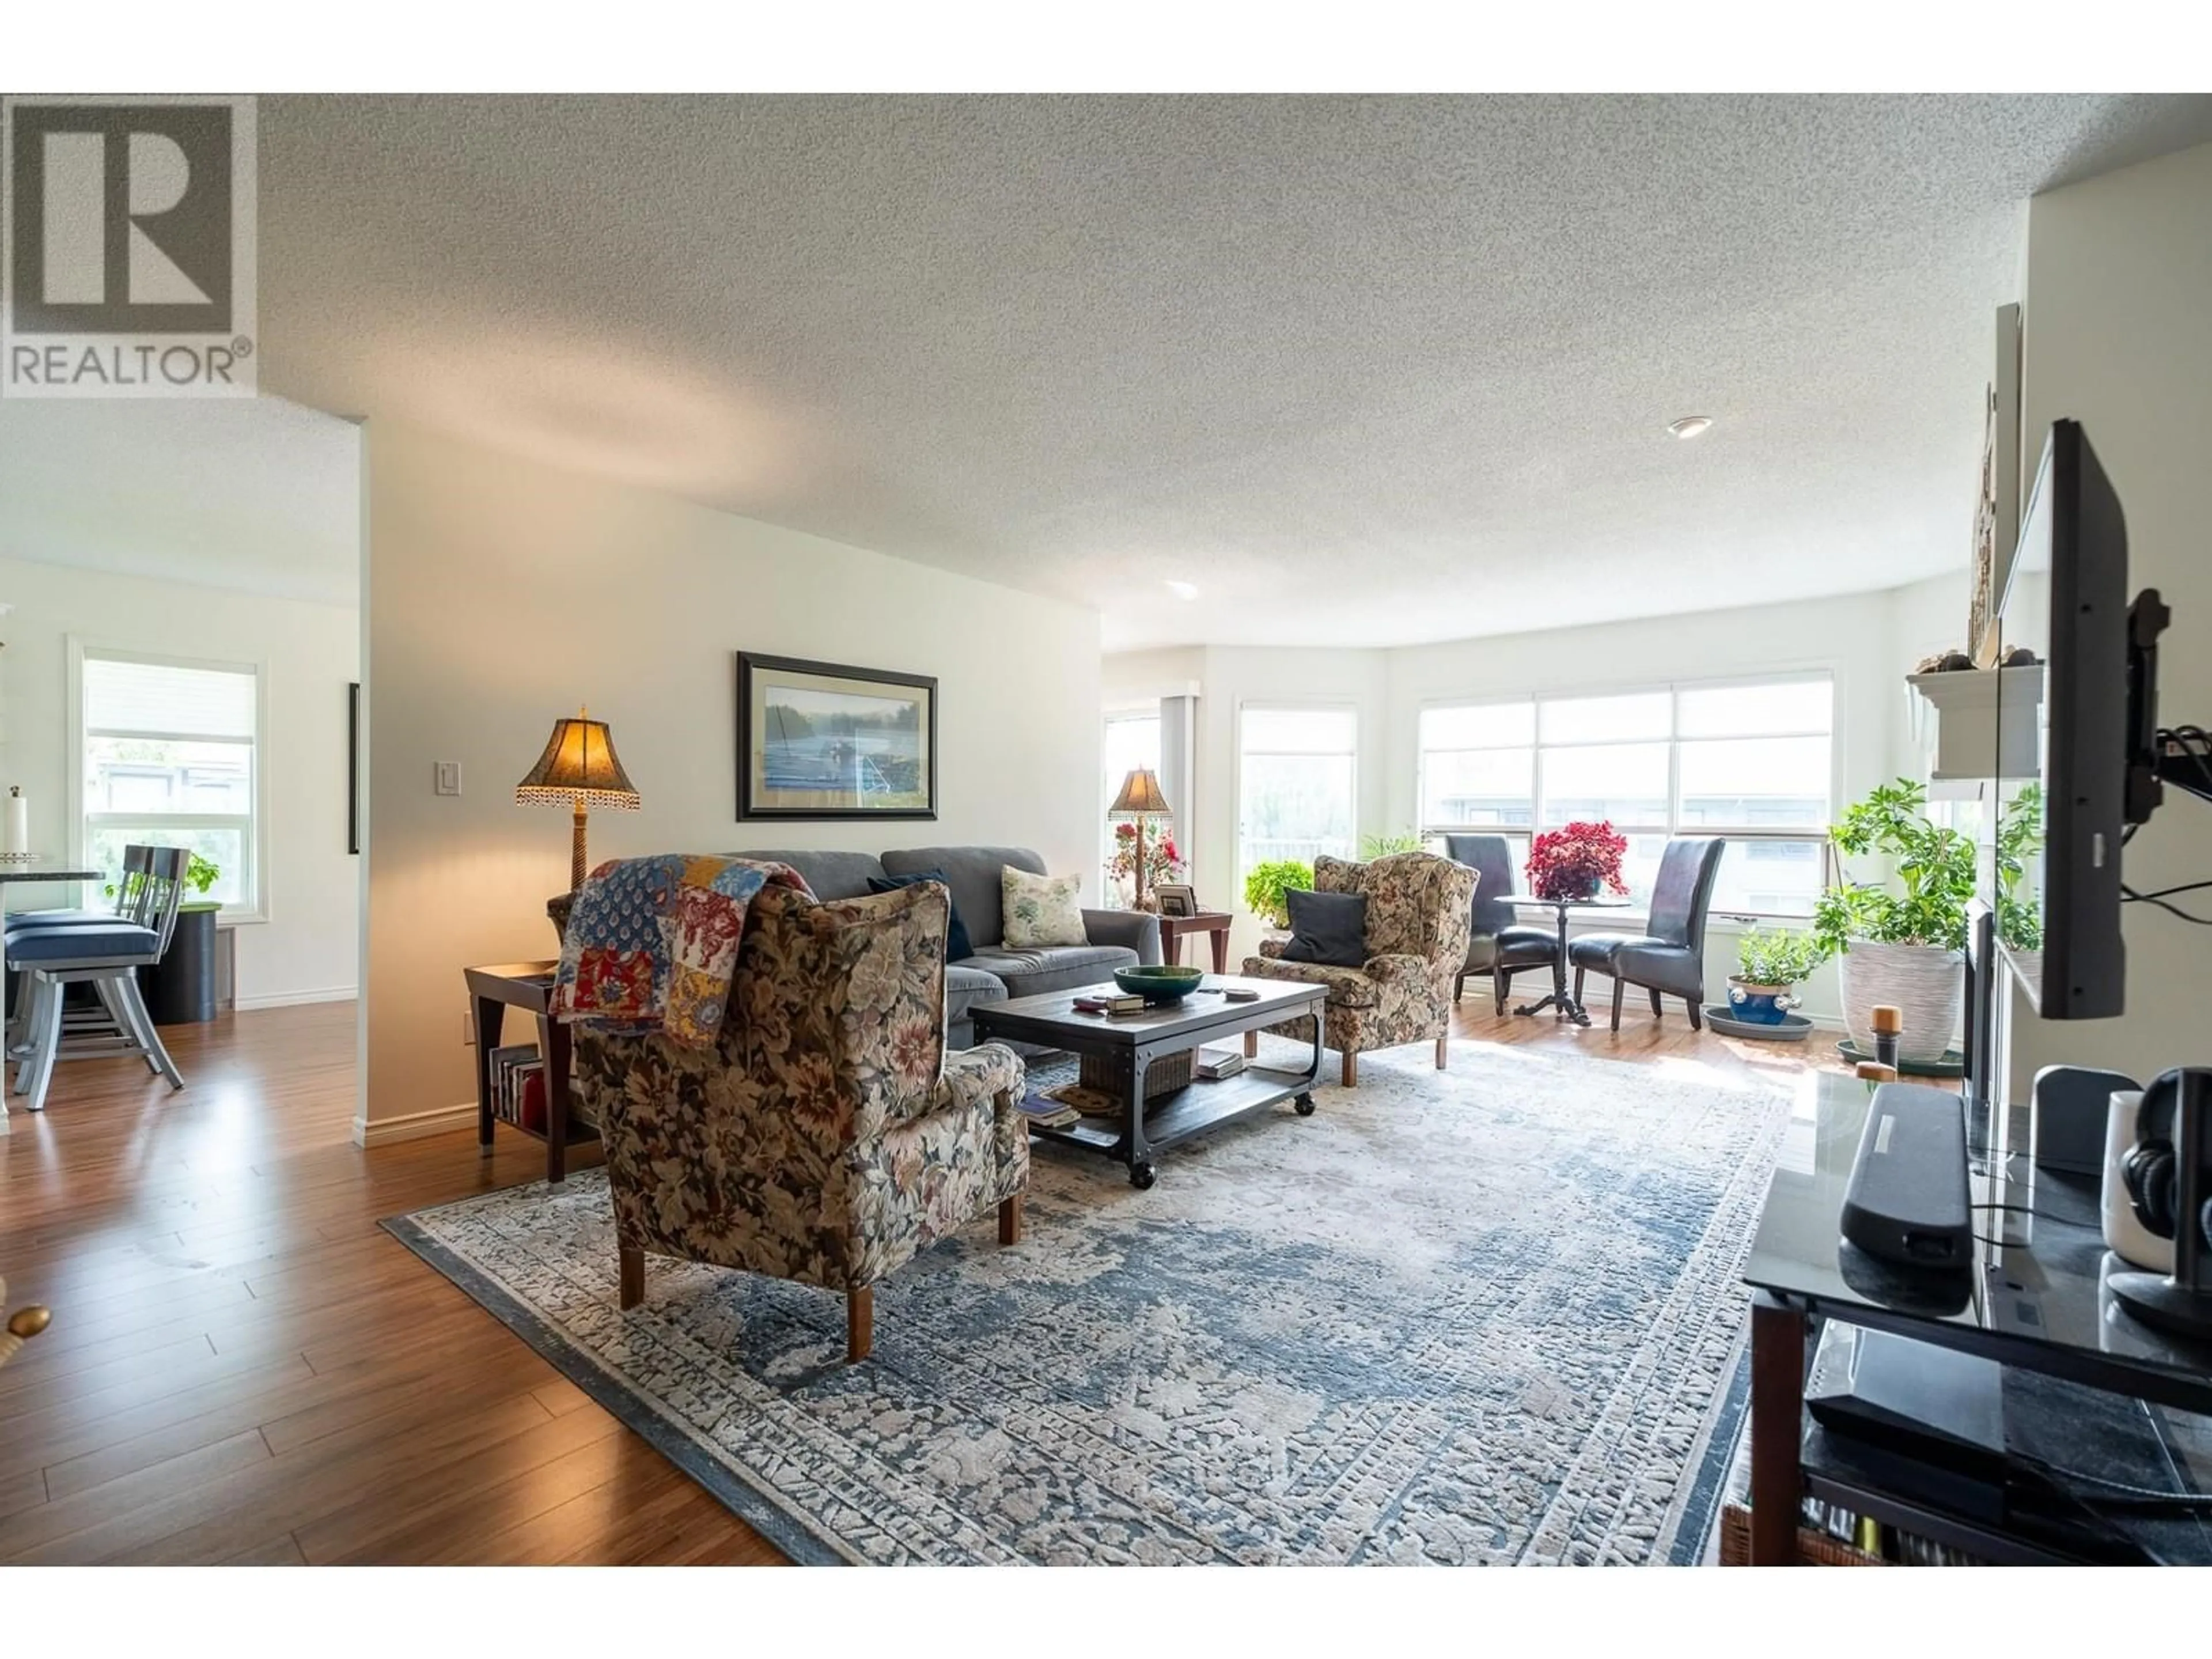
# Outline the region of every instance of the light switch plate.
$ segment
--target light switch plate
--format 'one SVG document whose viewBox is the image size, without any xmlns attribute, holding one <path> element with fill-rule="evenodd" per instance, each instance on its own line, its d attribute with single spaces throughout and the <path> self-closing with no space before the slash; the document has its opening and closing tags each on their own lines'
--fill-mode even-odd
<svg viewBox="0 0 2212 1659">
<path fill-rule="evenodd" d="M 458 797 L 462 793 L 460 763 L 454 761 L 442 761 L 435 763 L 434 791 L 438 795 Z"/>
</svg>

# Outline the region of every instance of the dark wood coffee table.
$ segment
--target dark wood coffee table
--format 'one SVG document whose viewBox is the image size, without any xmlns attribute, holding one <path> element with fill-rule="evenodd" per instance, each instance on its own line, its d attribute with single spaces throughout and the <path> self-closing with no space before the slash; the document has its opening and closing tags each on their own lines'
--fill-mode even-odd
<svg viewBox="0 0 2212 1659">
<path fill-rule="evenodd" d="M 1090 1015 L 1073 1009 L 1075 996 L 1115 994 L 1112 983 L 970 1007 L 977 1040 L 1005 1039 L 1109 1060 L 1118 1079 L 1125 1109 L 1121 1124 L 1085 1122 L 1058 1128 L 1031 1125 L 1033 1137 L 1108 1155 L 1127 1167 L 1132 1185 L 1146 1189 L 1156 1182 L 1155 1153 L 1222 1123 L 1292 1099 L 1300 1116 L 1314 1111 L 1311 1091 L 1322 1075 L 1322 1019 L 1327 993 L 1319 984 L 1209 976 L 1201 989 L 1178 1003 L 1125 1016 Z M 1146 1100 L 1141 1082 L 1153 1060 L 1303 1016 L 1315 1018 L 1315 1035 L 1310 1062 L 1301 1069 L 1285 1070 L 1253 1065 L 1224 1079 L 1194 1081 L 1166 1094 Z M 1260 992 L 1254 1002 L 1230 1002 L 1220 993 L 1231 986 Z"/>
</svg>

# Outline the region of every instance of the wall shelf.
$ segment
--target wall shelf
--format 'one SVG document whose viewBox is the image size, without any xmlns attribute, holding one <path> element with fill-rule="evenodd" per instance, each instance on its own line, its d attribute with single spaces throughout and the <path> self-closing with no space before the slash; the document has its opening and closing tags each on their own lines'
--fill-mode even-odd
<svg viewBox="0 0 2212 1659">
<path fill-rule="evenodd" d="M 1995 776 L 2030 779 L 2039 775 L 2038 741 L 2045 669 L 2037 665 L 2012 668 L 1920 673 L 1907 676 L 1912 732 L 1917 744 L 1928 757 L 1930 783 L 1983 783 Z M 2001 726 L 2005 752 L 1998 753 Z"/>
</svg>

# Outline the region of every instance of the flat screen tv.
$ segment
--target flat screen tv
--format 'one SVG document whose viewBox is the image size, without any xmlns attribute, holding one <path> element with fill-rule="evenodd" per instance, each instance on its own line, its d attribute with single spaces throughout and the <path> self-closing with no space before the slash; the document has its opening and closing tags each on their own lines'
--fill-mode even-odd
<svg viewBox="0 0 2212 1659">
<path fill-rule="evenodd" d="M 2121 926 L 2123 845 L 2130 745 L 2129 600 L 2125 526 L 2119 502 L 2081 424 L 2054 422 L 2044 447 L 2015 553 L 1996 586 L 2000 645 L 2007 656 L 2025 646 L 2037 665 L 2010 670 L 1999 701 L 1997 764 L 2000 817 L 1988 887 L 1996 910 L 1998 948 L 2035 1012 L 2050 1020 L 2117 1017 L 2124 1009 L 2125 964 Z"/>
</svg>

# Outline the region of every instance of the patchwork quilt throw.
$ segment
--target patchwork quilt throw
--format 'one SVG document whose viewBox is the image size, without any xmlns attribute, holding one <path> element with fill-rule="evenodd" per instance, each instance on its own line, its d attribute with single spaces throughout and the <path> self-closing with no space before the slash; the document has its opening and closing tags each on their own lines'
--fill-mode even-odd
<svg viewBox="0 0 2212 1659">
<path fill-rule="evenodd" d="M 809 891 L 799 872 L 780 863 L 717 856 L 670 854 L 605 862 L 592 872 L 574 896 L 553 994 L 553 1012 L 562 1021 L 634 1033 L 656 1030 L 680 1043 L 702 1048 L 716 1042 L 723 1023 L 750 900 L 770 883 Z"/>
</svg>

